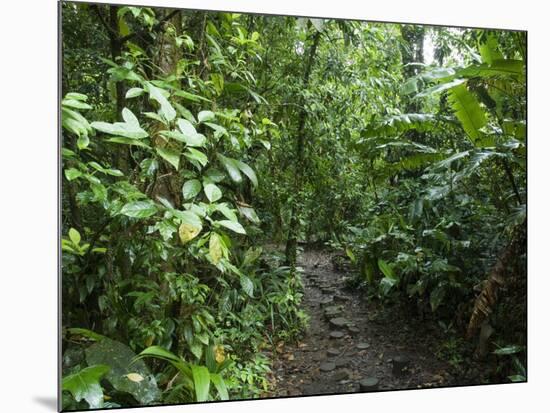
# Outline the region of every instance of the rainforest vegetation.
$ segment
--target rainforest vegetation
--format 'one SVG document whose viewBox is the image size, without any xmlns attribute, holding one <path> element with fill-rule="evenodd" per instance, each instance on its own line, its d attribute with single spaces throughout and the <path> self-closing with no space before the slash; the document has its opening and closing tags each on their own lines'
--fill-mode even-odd
<svg viewBox="0 0 550 413">
<path fill-rule="evenodd" d="M 257 398 L 261 397 L 526 381 L 526 34 L 521 32 L 106 5 L 67 2 L 61 5 L 61 63 L 60 84 L 62 307 L 62 406 L 67 410 Z"/>
</svg>

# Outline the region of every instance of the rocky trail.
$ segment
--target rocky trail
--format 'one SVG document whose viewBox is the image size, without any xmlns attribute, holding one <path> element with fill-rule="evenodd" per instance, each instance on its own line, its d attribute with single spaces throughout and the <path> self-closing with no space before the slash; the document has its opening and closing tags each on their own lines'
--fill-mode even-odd
<svg viewBox="0 0 550 413">
<path fill-rule="evenodd" d="M 307 250 L 300 254 L 298 263 L 303 269 L 304 294 L 303 305 L 310 317 L 308 330 L 302 340 L 294 345 L 278 348 L 274 358 L 273 374 L 274 388 L 270 395 L 274 397 L 420 388 L 455 385 L 450 366 L 436 356 L 437 340 L 437 329 L 411 319 L 398 312 L 367 301 L 364 292 L 350 290 L 345 287 L 346 274 L 334 271 L 328 252 Z"/>
</svg>

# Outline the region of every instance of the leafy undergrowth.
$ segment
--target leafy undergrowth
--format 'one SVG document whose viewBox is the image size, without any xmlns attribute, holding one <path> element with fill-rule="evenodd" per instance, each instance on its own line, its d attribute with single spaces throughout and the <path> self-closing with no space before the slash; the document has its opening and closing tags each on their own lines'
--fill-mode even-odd
<svg viewBox="0 0 550 413">
<path fill-rule="evenodd" d="M 481 377 L 488 383 L 526 380 L 526 42 L 525 33 L 316 19 L 64 2 L 62 8 L 63 54 L 61 117 L 62 231 L 63 409 L 114 407 L 255 398 L 269 394 L 277 376 L 270 370 L 283 349 L 301 342 L 316 324 L 315 314 L 304 303 L 304 279 L 296 260 L 303 245 L 327 246 L 335 252 L 334 263 L 346 276 L 349 292 L 379 306 L 381 315 L 401 310 L 409 326 L 417 325 L 438 340 L 432 352 L 461 377 Z M 424 42 L 431 38 L 433 59 L 424 57 Z"/>
</svg>

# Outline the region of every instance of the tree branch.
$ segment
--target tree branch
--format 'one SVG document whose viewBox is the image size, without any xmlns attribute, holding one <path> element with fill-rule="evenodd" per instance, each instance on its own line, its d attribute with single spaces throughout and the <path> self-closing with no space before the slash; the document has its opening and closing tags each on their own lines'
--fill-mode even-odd
<svg viewBox="0 0 550 413">
<path fill-rule="evenodd" d="M 152 27 L 152 31 L 159 31 L 164 23 L 169 20 L 177 14 L 180 13 L 181 10 L 178 9 L 173 11 L 164 17 L 157 23 Z M 120 37 L 120 42 L 123 43 L 137 36 L 140 36 L 146 33 L 148 29 L 143 29 L 129 34 L 121 38 Z"/>
</svg>

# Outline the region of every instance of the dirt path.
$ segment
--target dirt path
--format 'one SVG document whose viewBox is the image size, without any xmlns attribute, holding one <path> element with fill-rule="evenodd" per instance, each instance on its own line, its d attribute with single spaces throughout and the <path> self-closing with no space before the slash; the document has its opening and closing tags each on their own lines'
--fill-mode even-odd
<svg viewBox="0 0 550 413">
<path fill-rule="evenodd" d="M 364 292 L 356 292 L 345 288 L 345 275 L 334 270 L 330 260 L 330 255 L 321 251 L 306 251 L 300 255 L 298 264 L 305 270 L 303 275 L 305 292 L 303 304 L 310 317 L 309 328 L 303 340 L 295 345 L 285 347 L 275 357 L 273 370 L 275 386 L 271 396 L 289 396 L 397 389 L 419 388 L 454 385 L 450 366 L 436 357 L 437 342 L 434 337 L 438 331 L 404 318 L 377 303 L 367 303 Z M 366 378 L 377 379 L 379 384 L 369 388 L 367 382 L 359 383 Z M 406 368 L 399 373 L 401 366 L 400 361 L 408 362 Z"/>
</svg>

